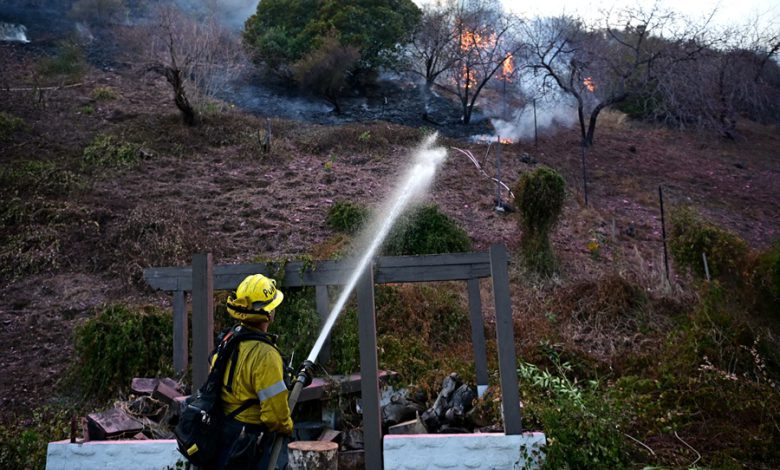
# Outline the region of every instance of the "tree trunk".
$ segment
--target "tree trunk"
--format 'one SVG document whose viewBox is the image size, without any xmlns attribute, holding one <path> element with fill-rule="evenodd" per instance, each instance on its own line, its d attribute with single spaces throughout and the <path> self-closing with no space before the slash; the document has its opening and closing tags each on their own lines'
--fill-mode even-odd
<svg viewBox="0 0 780 470">
<path fill-rule="evenodd" d="M 338 444 L 333 442 L 311 441 L 298 441 L 288 444 L 289 468 L 292 470 L 336 470 L 338 467 Z"/>
<path fill-rule="evenodd" d="M 193 126 L 197 124 L 197 116 L 195 111 L 188 100 L 184 86 L 181 70 L 166 66 L 163 66 L 161 72 L 174 89 L 174 100 L 177 107 L 182 114 L 182 118 L 184 123 L 189 126 Z M 159 72 L 161 68 L 155 67 Z"/>
</svg>

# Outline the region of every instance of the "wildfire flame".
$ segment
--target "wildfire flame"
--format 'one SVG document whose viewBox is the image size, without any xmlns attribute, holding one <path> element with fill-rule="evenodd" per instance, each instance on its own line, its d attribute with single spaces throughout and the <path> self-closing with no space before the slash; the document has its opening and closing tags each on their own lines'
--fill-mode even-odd
<svg viewBox="0 0 780 470">
<path fill-rule="evenodd" d="M 597 88 L 595 82 L 592 78 L 593 77 L 586 77 L 583 82 L 584 86 L 588 89 L 588 91 L 592 93 L 595 92 L 596 88 Z"/>
<path fill-rule="evenodd" d="M 495 34 L 491 34 L 483 35 L 476 31 L 464 30 L 460 35 L 460 48 L 462 53 L 467 54 L 474 52 L 478 53 L 482 50 L 494 46 L 496 41 Z M 475 87 L 477 83 L 477 71 L 467 65 L 466 60 L 461 67 L 461 80 L 467 90 L 468 89 Z"/>
<path fill-rule="evenodd" d="M 500 138 L 499 141 L 502 144 L 512 144 L 514 143 L 512 139 L 504 138 Z"/>
<path fill-rule="evenodd" d="M 514 70 L 513 55 L 510 53 L 508 53 L 504 61 L 502 66 L 501 79 L 503 80 L 510 81 L 512 74 L 513 76 Z"/>
</svg>

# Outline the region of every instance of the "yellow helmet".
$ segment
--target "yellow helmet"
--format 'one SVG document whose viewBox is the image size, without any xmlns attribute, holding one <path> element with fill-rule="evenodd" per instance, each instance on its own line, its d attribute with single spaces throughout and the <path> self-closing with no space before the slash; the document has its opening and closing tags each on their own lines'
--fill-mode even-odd
<svg viewBox="0 0 780 470">
<path fill-rule="evenodd" d="M 268 312 L 272 311 L 283 301 L 284 297 L 283 293 L 276 288 L 276 281 L 260 274 L 255 274 L 247 277 L 241 282 L 235 292 L 228 297 L 227 302 L 227 310 L 230 316 L 241 321 L 256 322 L 261 322 L 269 320 Z"/>
</svg>

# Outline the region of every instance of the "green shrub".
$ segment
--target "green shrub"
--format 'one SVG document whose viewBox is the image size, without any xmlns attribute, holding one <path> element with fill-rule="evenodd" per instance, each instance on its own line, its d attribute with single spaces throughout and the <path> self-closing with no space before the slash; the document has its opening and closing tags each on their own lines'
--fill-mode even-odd
<svg viewBox="0 0 780 470">
<path fill-rule="evenodd" d="M 286 355 L 294 354 L 292 367 L 297 367 L 309 354 L 317 338 L 320 327 L 320 318 L 316 308 L 315 296 L 313 287 L 290 289 L 281 288 L 286 298 L 276 310 L 274 322 L 269 326 L 269 332 L 279 335 L 279 348 Z"/>
<path fill-rule="evenodd" d="M 357 309 L 350 307 L 346 307 L 338 318 L 331 333 L 331 356 L 330 363 L 333 373 L 348 374 L 354 373 L 360 370 L 358 322 Z"/>
<path fill-rule="evenodd" d="M 699 278 L 705 278 L 705 271 L 702 254 L 706 254 L 709 271 L 711 278 L 734 282 L 740 281 L 747 265 L 749 251 L 746 242 L 734 234 L 703 219 L 695 210 L 690 207 L 683 206 L 674 209 L 670 215 L 671 228 L 669 238 L 669 244 L 671 253 L 678 266 L 689 270 Z"/>
<path fill-rule="evenodd" d="M 24 126 L 24 122 L 22 119 L 5 112 L 0 112 L 0 141 L 3 141 L 9 138 L 14 132 L 18 130 Z"/>
<path fill-rule="evenodd" d="M 28 160 L 17 164 L 9 165 L 0 168 L 0 194 L 7 191 L 14 191 L 18 194 L 32 194 L 50 196 L 65 196 L 75 191 L 83 189 L 85 185 L 83 178 L 77 174 L 59 167 L 54 162 L 46 160 Z"/>
<path fill-rule="evenodd" d="M 73 80 L 79 79 L 84 72 L 85 66 L 85 61 L 83 53 L 77 44 L 66 42 L 59 43 L 57 54 L 52 57 L 48 57 L 40 61 L 38 65 L 38 72 L 43 76 L 52 78 L 57 77 L 67 78 Z"/>
<path fill-rule="evenodd" d="M 366 222 L 369 216 L 369 210 L 365 207 L 359 204 L 346 201 L 338 201 L 330 207 L 327 216 L 327 224 L 333 229 L 350 234 L 354 234 L 362 228 Z"/>
<path fill-rule="evenodd" d="M 556 262 L 549 239 L 550 232 L 557 222 L 561 214 L 565 197 L 565 183 L 560 174 L 549 168 L 541 167 L 532 172 L 523 174 L 515 187 L 514 192 L 520 215 L 520 224 L 523 231 L 523 236 L 521 240 L 521 252 L 528 267 L 542 275 L 549 275 L 553 273 L 556 266 Z"/>
<path fill-rule="evenodd" d="M 767 250 L 758 255 L 756 271 L 756 283 L 761 295 L 762 299 L 770 305 L 774 304 L 776 307 L 780 302 L 780 240 L 778 240 Z"/>
<path fill-rule="evenodd" d="M 28 416 L 17 416 L 7 424 L 0 427 L 0 468 L 9 469 L 44 469 L 46 465 L 47 446 L 49 442 L 65 439 L 69 435 L 70 425 L 70 417 L 74 412 L 69 408 L 62 406 L 45 406 L 31 411 Z"/>
<path fill-rule="evenodd" d="M 98 86 L 92 90 L 91 95 L 92 98 L 98 101 L 104 101 L 113 100 L 117 99 L 119 95 L 115 89 L 109 86 Z"/>
<path fill-rule="evenodd" d="M 383 253 L 392 256 L 433 254 L 455 252 L 464 252 L 471 249 L 471 242 L 465 231 L 461 228 L 449 217 L 440 211 L 436 205 L 425 205 L 411 211 L 408 215 L 402 217 L 391 231 L 384 244 Z"/>
<path fill-rule="evenodd" d="M 70 371 L 71 380 L 85 394 L 97 398 L 108 398 L 128 388 L 133 377 L 156 377 L 172 375 L 173 326 L 170 314 L 153 308 L 137 309 L 117 304 L 106 307 L 75 330 L 75 345 L 76 359 Z"/>
<path fill-rule="evenodd" d="M 117 140 L 116 138 L 105 134 L 99 134 L 93 140 L 83 151 L 82 160 L 87 166 L 126 167 L 134 165 L 139 159 L 139 146 L 134 144 Z"/>
</svg>

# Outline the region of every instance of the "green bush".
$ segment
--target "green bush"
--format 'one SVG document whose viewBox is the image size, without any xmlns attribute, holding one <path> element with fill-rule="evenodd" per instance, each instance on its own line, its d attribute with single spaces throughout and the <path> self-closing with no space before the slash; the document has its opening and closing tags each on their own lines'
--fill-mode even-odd
<svg viewBox="0 0 780 470">
<path fill-rule="evenodd" d="M 60 440 L 67 438 L 70 428 L 70 418 L 75 411 L 63 406 L 52 406 L 48 405 L 31 411 L 28 416 L 18 416 L 7 424 L 0 427 L 0 468 L 7 469 L 44 469 L 46 465 L 47 446 L 49 442 Z"/>
<path fill-rule="evenodd" d="M 542 275 L 548 275 L 554 273 L 556 262 L 549 239 L 550 232 L 557 222 L 562 211 L 565 197 L 565 183 L 560 174 L 549 168 L 541 167 L 532 172 L 523 174 L 514 189 L 515 196 L 520 214 L 520 224 L 523 231 L 523 236 L 521 240 L 521 252 L 528 267 Z"/>
<path fill-rule="evenodd" d="M 139 146 L 134 144 L 117 140 L 116 138 L 105 134 L 99 134 L 93 140 L 83 151 L 82 160 L 86 165 L 93 166 L 122 167 L 128 167 L 134 165 L 140 159 Z"/>
<path fill-rule="evenodd" d="M 320 318 L 316 308 L 315 296 L 313 287 L 290 289 L 281 288 L 286 298 L 276 310 L 274 322 L 269 326 L 269 332 L 279 335 L 279 348 L 286 356 L 294 353 L 293 362 L 293 367 L 298 366 L 309 354 L 317 338 L 320 327 Z"/>
<path fill-rule="evenodd" d="M 346 307 L 341 313 L 340 317 L 337 319 L 331 334 L 331 353 L 330 364 L 333 373 L 342 374 L 349 374 L 359 372 L 360 368 L 358 322 L 357 309 L 350 307 Z"/>
<path fill-rule="evenodd" d="M 329 210 L 327 216 L 327 224 L 332 228 L 338 231 L 350 234 L 354 234 L 362 228 L 368 219 L 369 215 L 369 210 L 365 207 L 359 204 L 346 201 L 337 201 Z"/>
<path fill-rule="evenodd" d="M 24 121 L 20 118 L 14 116 L 5 112 L 0 112 L 0 141 L 3 141 L 9 138 L 14 132 L 18 130 L 24 126 Z"/>
<path fill-rule="evenodd" d="M 669 236 L 669 244 L 671 253 L 678 266 L 689 270 L 700 279 L 706 277 L 702 254 L 706 254 L 709 271 L 711 278 L 732 282 L 740 281 L 747 266 L 749 250 L 746 242 L 736 235 L 705 220 L 691 207 L 684 206 L 673 209 L 670 215 L 671 228 Z"/>
<path fill-rule="evenodd" d="M 780 240 L 778 240 L 767 250 L 758 255 L 756 271 L 756 283 L 762 297 L 768 304 L 777 306 L 780 302 Z"/>
<path fill-rule="evenodd" d="M 567 376 L 574 369 L 568 364 L 554 361 L 555 372 L 543 370 L 532 364 L 522 362 L 518 371 L 522 388 L 523 400 L 526 404 L 525 414 L 526 426 L 541 426 L 547 439 L 547 445 L 544 449 L 545 457 L 544 468 L 556 469 L 563 468 L 625 468 L 629 462 L 622 433 L 619 431 L 622 413 L 618 404 L 606 399 L 607 395 L 598 386 L 598 382 L 579 383 Z"/>
<path fill-rule="evenodd" d="M 93 89 L 91 93 L 92 98 L 98 101 L 104 101 L 113 100 L 117 99 L 119 95 L 115 89 L 109 86 L 100 86 Z"/>
<path fill-rule="evenodd" d="M 383 246 L 383 254 L 392 256 L 433 254 L 455 252 L 465 252 L 471 249 L 471 242 L 465 231 L 461 228 L 449 217 L 440 211 L 436 205 L 425 205 L 413 210 L 399 221 L 389 234 Z"/>
<path fill-rule="evenodd" d="M 117 304 L 106 307 L 75 330 L 75 345 L 76 359 L 70 371 L 70 378 L 80 391 L 97 399 L 110 397 L 127 389 L 133 377 L 154 377 L 172 375 L 173 325 L 170 313 L 151 308 L 137 309 Z"/>
<path fill-rule="evenodd" d="M 38 65 L 38 72 L 45 77 L 55 78 L 60 77 L 75 80 L 81 77 L 85 69 L 85 61 L 83 53 L 78 45 L 70 42 L 63 42 L 59 44 L 56 56 L 46 58 L 41 60 Z"/>
</svg>

